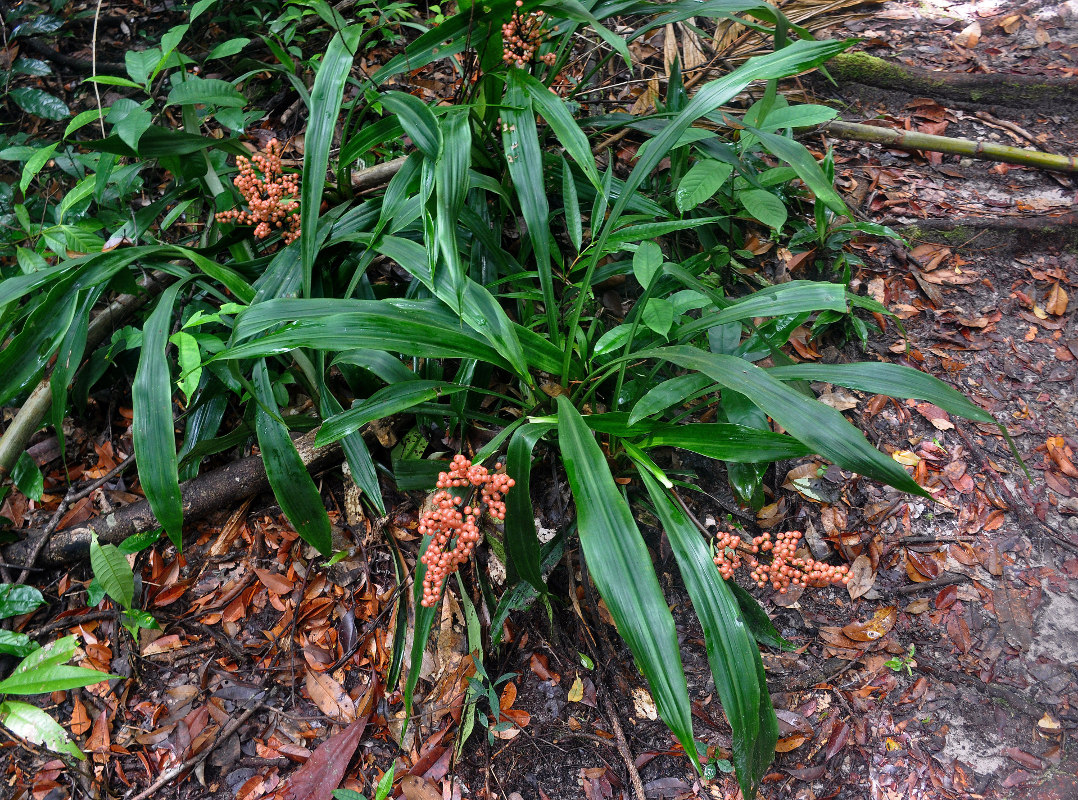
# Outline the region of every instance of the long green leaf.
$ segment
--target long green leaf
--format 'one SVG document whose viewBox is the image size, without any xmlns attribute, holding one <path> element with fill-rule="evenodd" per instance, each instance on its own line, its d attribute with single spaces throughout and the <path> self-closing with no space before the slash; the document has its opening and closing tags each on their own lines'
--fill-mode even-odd
<svg viewBox="0 0 1078 800">
<path fill-rule="evenodd" d="M 142 350 L 132 387 L 133 423 L 133 443 L 140 482 L 155 517 L 178 547 L 182 541 L 183 508 L 178 476 L 178 464 L 172 403 L 172 383 L 165 351 L 176 297 L 188 280 L 182 280 L 166 289 L 143 328 Z"/>
<path fill-rule="evenodd" d="M 342 437 L 342 445 L 353 482 L 364 494 L 380 515 L 385 515 L 386 511 L 374 463 L 365 441 L 358 431 Z M 321 396 L 321 412 L 324 419 L 342 413 L 344 409 L 323 382 L 320 386 Z"/>
<path fill-rule="evenodd" d="M 848 311 L 844 286 L 834 283 L 810 281 L 792 281 L 757 291 L 743 299 L 734 301 L 720 313 L 707 319 L 711 326 L 758 317 L 771 317 L 825 309 L 839 311 Z"/>
<path fill-rule="evenodd" d="M 332 416 L 324 422 L 316 437 L 316 445 L 321 446 L 333 442 L 355 431 L 369 422 L 408 410 L 418 404 L 472 388 L 447 382 L 427 380 L 411 380 L 404 383 L 384 387 L 365 400 L 361 401 L 348 410 Z"/>
<path fill-rule="evenodd" d="M 708 377 L 697 373 L 691 373 L 661 382 L 649 390 L 634 406 L 627 422 L 632 425 L 652 415 L 660 413 L 675 405 L 681 404 L 689 398 L 715 384 Z"/>
<path fill-rule="evenodd" d="M 351 26 L 334 34 L 319 66 L 311 94 L 311 103 L 306 131 L 300 205 L 301 223 L 300 246 L 303 268 L 303 290 L 305 298 L 310 296 L 317 245 L 318 221 L 329 158 L 346 82 L 352 65 L 355 49 L 361 30 L 358 26 Z"/>
<path fill-rule="evenodd" d="M 524 70 L 510 66 L 508 81 L 511 85 L 519 85 L 530 99 L 535 108 L 547 122 L 558 141 L 568 155 L 575 161 L 597 192 L 602 190 L 602 181 L 595 163 L 587 136 L 579 126 L 562 98 Z"/>
<path fill-rule="evenodd" d="M 510 70 L 501 113 L 503 146 L 507 155 L 508 168 L 535 257 L 543 298 L 548 331 L 554 342 L 560 341 L 560 328 L 554 291 L 554 280 L 551 265 L 551 232 L 549 226 L 549 204 L 545 188 L 542 152 L 539 143 L 535 115 L 531 99 L 525 91 L 516 70 Z"/>
<path fill-rule="evenodd" d="M 780 380 L 798 380 L 821 381 L 861 391 L 901 398 L 910 398 L 933 403 L 945 411 L 979 422 L 996 423 L 991 414 L 973 403 L 958 391 L 935 377 L 916 369 L 901 365 L 877 362 L 849 364 L 801 364 L 768 368 L 766 373 Z"/>
<path fill-rule="evenodd" d="M 797 171 L 798 175 L 813 192 L 819 200 L 835 213 L 849 217 L 850 213 L 841 197 L 827 179 L 819 165 L 804 145 L 790 138 L 749 127 L 748 130 L 758 137 L 763 145 L 775 155 L 787 162 Z"/>
<path fill-rule="evenodd" d="M 286 426 L 276 416 L 265 409 L 277 410 L 265 361 L 259 360 L 253 374 L 257 403 L 255 426 L 259 445 L 268 480 L 281 509 L 304 541 L 312 545 L 324 556 L 330 556 L 332 549 L 331 525 L 319 492 L 288 433 Z"/>
<path fill-rule="evenodd" d="M 729 423 L 693 423 L 682 425 L 657 426 L 637 445 L 644 448 L 663 447 L 676 447 L 698 453 L 715 459 L 739 463 L 757 463 L 796 458 L 812 453 L 811 448 L 793 437 Z"/>
<path fill-rule="evenodd" d="M 116 676 L 91 669 L 69 665 L 48 663 L 31 670 L 16 672 L 0 683 L 0 694 L 41 694 L 92 685 Z"/>
<path fill-rule="evenodd" d="M 564 396 L 558 396 L 558 427 L 559 443 L 576 506 L 580 541 L 590 575 L 613 616 L 619 633 L 627 643 L 649 684 L 660 714 L 684 748 L 694 766 L 699 769 L 699 760 L 692 732 L 691 709 L 673 620 L 661 591 L 652 561 L 627 503 L 618 490 L 602 452 L 580 414 Z"/>
<path fill-rule="evenodd" d="M 737 601 L 716 568 L 698 530 L 646 469 L 638 469 L 639 473 L 666 532 L 687 590 L 703 629 L 709 662 L 717 691 L 733 733 L 733 758 L 743 796 L 751 799 L 773 757 L 778 735 L 777 722 L 767 689 L 759 650 L 742 617 Z"/>
<path fill-rule="evenodd" d="M 889 484 L 909 493 L 927 497 L 927 492 L 914 481 L 897 462 L 872 447 L 860 432 L 834 409 L 800 394 L 755 365 L 736 357 L 705 352 L 689 346 L 674 346 L 634 353 L 632 358 L 652 358 L 665 359 L 682 367 L 702 372 L 721 385 L 743 394 L 791 434 L 815 452 L 844 468 Z"/>
<path fill-rule="evenodd" d="M 469 188 L 468 172 L 471 161 L 471 133 L 469 113 L 467 109 L 455 109 L 445 115 L 440 124 L 442 145 L 434 166 L 434 175 L 436 194 L 435 234 L 437 245 L 448 273 L 450 307 L 461 312 L 464 299 L 466 275 L 465 266 L 461 259 L 457 238 L 458 219 Z"/>
<path fill-rule="evenodd" d="M 518 578 L 523 578 L 542 594 L 545 590 L 540 563 L 541 546 L 536 531 L 530 484 L 532 452 L 537 441 L 557 426 L 551 423 L 533 423 L 524 425 L 517 430 L 510 442 L 506 460 L 506 471 L 515 481 L 515 485 L 506 497 L 505 542 L 507 560 L 506 565 L 511 585 L 516 583 Z"/>
</svg>

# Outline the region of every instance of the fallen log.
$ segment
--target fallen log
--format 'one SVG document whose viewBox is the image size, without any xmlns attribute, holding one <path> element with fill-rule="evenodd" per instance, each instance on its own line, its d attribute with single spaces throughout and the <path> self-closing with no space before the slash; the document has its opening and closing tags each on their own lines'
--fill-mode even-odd
<svg viewBox="0 0 1078 800">
<path fill-rule="evenodd" d="M 993 105 L 1030 109 L 1070 109 L 1078 106 L 1078 81 L 1070 78 L 1000 73 L 958 73 L 931 71 L 889 61 L 860 52 L 840 54 L 826 63 L 826 70 L 839 82 L 854 83 L 916 95 L 924 95 L 963 103 L 983 109 Z"/>
<path fill-rule="evenodd" d="M 822 125 L 820 130 L 834 138 L 868 142 L 905 150 L 931 151 L 969 156 L 976 158 L 1063 172 L 1078 172 L 1078 158 L 987 142 L 941 136 L 877 126 L 845 122 L 835 120 Z"/>
<path fill-rule="evenodd" d="M 262 458 L 256 455 L 239 460 L 185 482 L 181 486 L 184 522 L 193 522 L 219 510 L 231 508 L 246 497 L 266 491 L 269 485 Z M 92 534 L 96 533 L 100 541 L 115 544 L 134 534 L 151 530 L 159 525 L 148 503 L 144 500 L 121 508 L 109 514 L 91 519 L 77 526 L 54 532 L 38 559 L 39 563 L 51 565 L 65 564 L 87 557 Z M 316 449 L 314 443 L 317 428 L 296 439 L 295 444 L 303 462 L 310 472 L 315 473 L 334 466 L 344 458 L 339 442 Z M 23 564 L 36 546 L 39 539 L 47 534 L 42 531 L 33 531 L 27 538 L 4 548 L 4 560 L 11 563 Z"/>
</svg>

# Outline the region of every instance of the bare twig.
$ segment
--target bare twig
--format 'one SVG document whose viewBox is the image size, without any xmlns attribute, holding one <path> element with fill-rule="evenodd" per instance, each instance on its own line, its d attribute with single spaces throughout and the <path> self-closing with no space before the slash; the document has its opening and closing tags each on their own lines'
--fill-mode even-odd
<svg viewBox="0 0 1078 800">
<path fill-rule="evenodd" d="M 22 583 L 26 580 L 36 561 L 42 551 L 55 531 L 60 521 L 70 506 L 93 493 L 124 471 L 134 461 L 135 455 L 131 454 L 106 474 L 82 489 L 75 491 L 73 487 L 69 490 L 59 504 L 51 519 L 35 542 L 15 583 Z"/>
<path fill-rule="evenodd" d="M 250 717 L 264 706 L 261 697 L 252 706 L 248 708 L 237 718 L 227 724 L 214 741 L 197 754 L 185 760 L 180 764 L 163 772 L 153 784 L 143 791 L 134 796 L 129 800 L 146 800 L 154 795 L 173 780 L 188 770 L 193 768 L 208 758 L 215 748 L 239 729 Z"/>
<path fill-rule="evenodd" d="M 942 588 L 946 586 L 965 582 L 970 580 L 969 576 L 959 573 L 949 573 L 944 576 L 928 581 L 918 583 L 914 583 L 896 588 L 893 593 L 900 595 L 905 595 L 914 594 L 923 591 L 930 591 Z"/>
</svg>

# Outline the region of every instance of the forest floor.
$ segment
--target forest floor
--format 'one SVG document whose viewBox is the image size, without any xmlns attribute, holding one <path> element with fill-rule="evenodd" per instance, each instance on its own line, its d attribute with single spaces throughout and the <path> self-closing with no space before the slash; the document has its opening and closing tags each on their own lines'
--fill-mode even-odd
<svg viewBox="0 0 1078 800">
<path fill-rule="evenodd" d="M 855 245 L 865 265 L 853 273 L 853 288 L 883 301 L 901 319 L 906 335 L 889 319 L 868 352 L 797 341 L 797 356 L 831 362 L 875 358 L 919 367 L 960 389 L 1004 423 L 1030 471 L 1028 479 L 996 427 L 959 422 L 930 404 L 897 402 L 835 387 L 815 387 L 878 445 L 915 469 L 926 486 L 942 489 L 937 502 L 912 499 L 832 468 L 807 483 L 791 479 L 818 472 L 810 461 L 777 464 L 765 516 L 742 521 L 802 530 L 813 548 L 836 549 L 856 568 L 851 587 L 760 597 L 777 627 L 798 649 L 763 656 L 782 731 L 778 756 L 759 793 L 766 799 L 1078 798 L 1078 759 L 1071 739 L 1078 727 L 1078 442 L 1078 301 L 1078 235 L 1051 220 L 1074 212 L 1076 181 L 1060 173 L 834 140 L 809 143 L 810 147 L 834 146 L 837 182 L 860 215 L 904 232 L 913 248 L 876 240 Z M 147 605 L 163 629 L 126 640 L 112 613 L 85 608 L 85 572 L 35 572 L 38 587 L 60 601 L 51 620 L 27 627 L 33 637 L 79 632 L 92 661 L 124 678 L 54 698 L 53 712 L 92 755 L 82 779 L 50 756 L 0 740 L 0 796 L 81 797 L 95 770 L 115 797 L 142 793 L 159 772 L 212 744 L 212 753 L 180 782 L 165 782 L 153 798 L 268 798 L 334 730 L 330 720 L 370 718 L 345 785 L 373 796 L 372 778 L 390 765 L 421 779 L 401 788 L 407 800 L 470 797 L 564 800 L 633 797 L 630 763 L 648 798 L 737 797 L 736 783 L 726 772 L 730 735 L 714 691 L 700 632 L 665 540 L 642 520 L 679 628 L 697 732 L 718 771 L 714 780 L 697 777 L 661 722 L 628 652 L 591 594 L 573 552 L 550 578 L 572 606 L 534 609 L 512 619 L 505 647 L 487 655 L 487 672 L 498 684 L 499 717 L 515 724 L 489 738 L 479 725 L 458 759 L 454 747 L 461 695 L 470 670 L 461 608 L 447 599 L 421 678 L 421 699 L 403 751 L 395 744 L 404 718 L 398 696 L 383 697 L 396 588 L 386 534 L 415 551 L 419 499 L 386 492 L 392 515 L 377 522 L 356 513 L 339 478 L 325 475 L 323 493 L 337 503 L 335 520 L 354 556 L 322 572 L 291 558 L 296 538 L 268 495 L 199 524 L 182 555 L 158 545 L 144 564 Z M 890 0 L 824 29 L 829 36 L 863 38 L 861 49 L 909 65 L 955 72 L 1013 72 L 1075 79 L 1078 68 L 1078 7 L 1073 3 L 931 3 Z M 897 127 L 1077 154 L 1074 108 L 980 106 L 850 83 L 834 86 L 815 76 L 792 87 L 838 108 L 846 121 L 884 119 Z M 130 451 L 128 412 L 122 402 L 102 410 L 102 430 L 83 433 L 84 478 L 103 476 Z M 535 498 L 542 528 L 562 528 L 570 515 L 568 489 L 552 471 Z M 693 508 L 704 522 L 744 516 L 704 466 L 685 460 L 714 498 Z M 132 499 L 121 477 L 76 512 L 84 516 Z M 771 278 L 797 270 L 786 252 L 760 242 L 760 269 Z M 8 502 L 3 514 L 31 526 L 40 511 Z M 237 732 L 218 741 L 215 732 L 249 710 Z M 663 29 L 649 42 L 661 62 Z M 304 671 L 303 661 L 332 669 Z"/>
</svg>

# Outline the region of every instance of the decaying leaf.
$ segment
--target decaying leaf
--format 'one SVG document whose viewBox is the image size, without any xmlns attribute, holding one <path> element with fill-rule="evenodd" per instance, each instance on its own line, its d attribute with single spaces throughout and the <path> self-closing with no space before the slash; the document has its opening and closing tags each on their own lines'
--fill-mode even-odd
<svg viewBox="0 0 1078 800">
<path fill-rule="evenodd" d="M 1068 295 L 1059 283 L 1055 283 L 1051 289 L 1045 304 L 1045 310 L 1050 314 L 1058 316 L 1063 315 L 1066 311 L 1068 303 Z"/>
<path fill-rule="evenodd" d="M 869 621 L 850 623 L 842 628 L 842 633 L 851 640 L 859 642 L 865 642 L 876 641 L 889 633 L 897 620 L 897 609 L 893 606 L 888 606 L 878 610 Z"/>
<path fill-rule="evenodd" d="M 331 800 L 333 792 L 339 785 L 346 771 L 348 765 L 360 741 L 368 719 L 367 717 L 352 723 L 342 731 L 332 736 L 324 742 L 313 752 L 308 760 L 291 775 L 284 793 L 285 800 Z"/>
<path fill-rule="evenodd" d="M 860 555 L 852 562 L 850 572 L 850 580 L 847 585 L 847 589 L 852 599 L 856 599 L 867 593 L 873 586 L 876 576 L 869 559 L 866 555 Z"/>
</svg>

